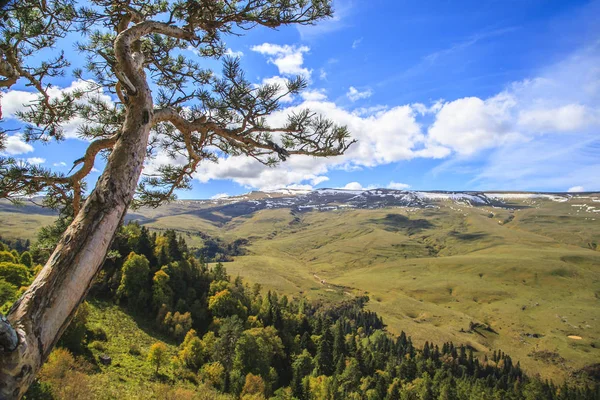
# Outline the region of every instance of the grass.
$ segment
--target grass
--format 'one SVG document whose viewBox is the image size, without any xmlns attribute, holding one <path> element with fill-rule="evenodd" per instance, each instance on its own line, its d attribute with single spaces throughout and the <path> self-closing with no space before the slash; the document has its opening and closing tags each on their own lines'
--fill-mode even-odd
<svg viewBox="0 0 600 400">
<path fill-rule="evenodd" d="M 56 218 L 50 215 L 30 214 L 25 214 L 17 212 L 10 212 L 0 211 L 0 215 L 2 216 L 0 226 L 0 236 L 7 239 L 28 239 L 32 241 L 36 239 L 37 231 L 43 226 L 52 224 Z"/>
<path fill-rule="evenodd" d="M 263 287 L 294 295 L 303 294 L 311 298 L 333 301 L 352 295 L 367 294 L 371 297 L 370 308 L 382 315 L 390 330 L 397 333 L 403 330 L 420 346 L 424 341 L 465 343 L 488 355 L 498 348 L 509 354 L 529 372 L 560 382 L 571 373 L 600 360 L 600 254 L 591 244 L 600 242 L 600 215 L 571 206 L 582 202 L 576 199 L 562 203 L 537 199 L 514 202 L 514 210 L 487 207 L 471 208 L 447 202 L 434 209 L 417 209 L 405 208 L 298 213 L 285 209 L 265 210 L 220 222 L 201 218 L 196 209 L 206 209 L 206 204 L 179 203 L 155 210 L 138 210 L 152 229 L 174 228 L 195 238 L 193 232 L 202 231 L 229 241 L 239 238 L 250 239 L 247 254 L 225 265 L 232 277 L 239 275 L 252 283 L 260 283 Z M 145 358 L 137 359 L 128 354 L 117 353 L 114 361 L 131 369 L 130 375 L 115 368 L 113 379 L 151 378 L 151 372 L 144 364 Z M 22 218 L 40 218 L 32 215 L 3 213 L 14 227 L 20 227 Z M 496 333 L 486 331 L 468 332 L 471 321 L 489 325 Z M 118 326 L 111 309 L 99 324 L 106 326 Z M 152 334 L 140 339 L 142 355 L 150 345 Z M 553 362 L 536 354 L 557 353 L 562 362 Z M 569 340 L 568 335 L 582 336 L 582 340 Z M 504 223 L 512 215 L 511 222 Z"/>
<path fill-rule="evenodd" d="M 178 348 L 172 341 L 153 328 L 151 321 L 135 318 L 114 304 L 94 300 L 90 302 L 90 313 L 87 324 L 89 329 L 102 328 L 106 333 L 107 341 L 94 341 L 88 344 L 89 353 L 86 360 L 91 359 L 94 367 L 90 373 L 86 375 L 86 382 L 90 392 L 84 397 L 91 399 L 139 400 L 152 399 L 224 399 L 229 397 L 215 394 L 213 390 L 175 379 L 170 362 L 161 367 L 158 376 L 155 372 L 155 368 L 147 362 L 147 354 L 151 345 L 158 341 L 165 343 L 169 354 L 169 358 L 177 354 Z M 113 361 L 109 365 L 104 365 L 98 361 L 101 355 L 109 355 Z"/>
<path fill-rule="evenodd" d="M 547 201 L 534 210 L 516 210 L 511 224 L 498 224 L 510 214 L 506 210 L 469 208 L 456 206 L 433 210 L 361 210 L 302 214 L 302 223 L 292 226 L 255 224 L 253 218 L 233 222 L 225 234 L 230 237 L 255 236 L 249 248 L 251 254 L 226 264 L 228 271 L 269 288 L 289 293 L 305 293 L 310 297 L 330 296 L 331 285 L 340 285 L 350 294 L 369 294 L 372 299 L 369 307 L 381 314 L 391 330 L 397 333 L 404 329 L 420 345 L 426 340 L 441 343 L 449 340 L 470 345 L 482 352 L 490 353 L 495 349 L 501 349 L 514 357 L 529 371 L 560 382 L 573 372 L 600 359 L 600 349 L 591 345 L 600 339 L 598 292 L 600 288 L 600 253 L 585 247 L 585 233 L 578 242 L 552 234 L 528 226 L 520 220 L 524 211 L 530 217 L 538 213 L 560 215 L 554 208 L 566 209 L 565 204 Z M 529 356 L 533 351 L 555 351 L 566 360 L 563 364 L 548 362 Z M 467 333 L 470 321 L 489 324 L 497 333 Z M 576 224 L 559 227 L 565 237 L 579 230 Z M 585 338 L 574 345 L 567 336 L 574 332 Z M 268 219 L 270 211 L 264 211 L 253 217 L 261 221 Z M 390 227 L 390 221 L 399 221 L 398 227 Z M 597 228 L 589 231 L 590 238 L 597 234 Z M 541 338 L 527 337 L 536 332 Z M 563 223 L 556 217 L 555 226 Z M 487 217 L 493 210 L 494 218 Z M 389 217 L 395 213 L 401 217 Z"/>
<path fill-rule="evenodd" d="M 159 332 L 150 328 L 150 322 L 136 320 L 117 306 L 109 303 L 94 301 L 91 305 L 88 325 L 89 329 L 100 328 L 105 329 L 108 340 L 102 343 L 102 349 L 89 346 L 95 360 L 101 355 L 106 354 L 112 358 L 111 364 L 107 366 L 97 363 L 102 373 L 91 375 L 92 387 L 102 388 L 102 398 L 138 398 L 139 393 L 153 392 L 152 384 L 162 381 L 173 382 L 173 372 L 170 365 L 165 365 L 161 370 L 160 380 L 155 374 L 155 370 L 146 360 L 148 351 L 153 342 L 162 341 L 167 345 L 170 357 L 176 355 L 177 347 Z M 138 355 L 129 351 L 133 344 L 140 350 Z"/>
</svg>

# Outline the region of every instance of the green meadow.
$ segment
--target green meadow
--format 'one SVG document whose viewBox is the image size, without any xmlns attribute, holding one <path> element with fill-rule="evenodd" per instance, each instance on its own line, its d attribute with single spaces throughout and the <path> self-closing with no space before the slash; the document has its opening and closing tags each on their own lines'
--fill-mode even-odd
<svg viewBox="0 0 600 400">
<path fill-rule="evenodd" d="M 582 204 L 594 205 L 591 200 L 573 198 L 566 202 L 537 199 L 515 200 L 507 208 L 472 207 L 441 200 L 435 208 L 350 209 L 337 211 L 299 213 L 288 209 L 265 210 L 232 218 L 222 215 L 212 221 L 195 212 L 206 205 L 175 203 L 156 210 L 137 210 L 136 217 L 153 230 L 174 229 L 184 235 L 190 246 L 202 247 L 201 232 L 229 242 L 240 238 L 249 239 L 245 254 L 224 265 L 230 274 L 279 292 L 332 302 L 366 293 L 370 298 L 369 307 L 381 315 L 391 332 L 398 333 L 403 329 L 419 346 L 426 341 L 464 343 L 484 355 L 500 349 L 519 361 L 526 371 L 559 382 L 600 359 L 600 213 L 593 213 Z M 4 213 L 0 235 L 34 239 L 35 226 L 50 222 L 53 217 L 27 213 Z"/>
</svg>

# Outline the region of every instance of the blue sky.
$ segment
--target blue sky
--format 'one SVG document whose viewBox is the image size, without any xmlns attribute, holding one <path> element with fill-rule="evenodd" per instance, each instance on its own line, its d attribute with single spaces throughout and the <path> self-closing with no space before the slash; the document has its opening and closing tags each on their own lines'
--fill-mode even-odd
<svg viewBox="0 0 600 400">
<path fill-rule="evenodd" d="M 358 141 L 344 157 L 325 159 L 298 157 L 271 170 L 244 158 L 226 158 L 215 164 L 203 164 L 196 175 L 193 190 L 179 193 L 180 198 L 207 198 L 222 194 L 234 195 L 254 189 L 271 189 L 279 187 L 381 187 L 450 190 L 534 190 L 539 191 L 600 190 L 600 25 L 600 1 L 513 0 L 441 1 L 337 0 L 335 17 L 312 27 L 286 27 L 277 31 L 260 28 L 241 36 L 225 38 L 232 53 L 239 54 L 248 76 L 256 82 L 280 82 L 299 73 L 309 79 L 310 86 L 303 96 L 296 96 L 283 104 L 291 110 L 307 106 L 347 126 Z M 86 142 L 73 138 L 59 144 L 25 146 L 16 135 L 9 139 L 10 154 L 68 172 L 72 161 L 85 151 Z M 9 117 L 28 89 L 19 86 L 4 95 L 2 103 L 7 124 L 17 124 Z M 68 76 L 54 83 L 63 89 L 76 84 Z M 149 171 L 159 163 L 175 162 L 160 156 L 146 166 Z M 273 125 L 282 120 L 285 111 L 272 117 Z M 89 177 L 92 182 L 99 176 L 96 171 Z M 95 166 L 100 171 L 103 165 L 100 159 Z"/>
</svg>

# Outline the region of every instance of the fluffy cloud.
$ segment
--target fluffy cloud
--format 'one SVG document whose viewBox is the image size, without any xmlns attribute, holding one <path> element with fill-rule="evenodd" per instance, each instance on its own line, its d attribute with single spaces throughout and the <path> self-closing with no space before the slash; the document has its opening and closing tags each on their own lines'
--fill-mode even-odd
<svg viewBox="0 0 600 400">
<path fill-rule="evenodd" d="M 39 157 L 30 157 L 32 158 L 27 158 L 27 162 L 30 164 L 35 164 L 37 165 L 42 164 L 46 162 L 46 159 Z"/>
<path fill-rule="evenodd" d="M 351 182 L 342 187 L 339 189 L 352 190 L 364 190 L 363 186 L 358 182 Z"/>
<path fill-rule="evenodd" d="M 410 185 L 402 183 L 398 183 L 393 181 L 391 181 L 387 186 L 388 189 L 401 190 L 405 190 L 410 188 Z"/>
<path fill-rule="evenodd" d="M 37 99 L 37 95 L 34 93 L 22 91 L 15 90 L 11 90 L 1 95 L 0 100 L 3 118 L 14 118 L 18 111 L 23 111 L 26 109 L 27 105 L 33 103 Z"/>
<path fill-rule="evenodd" d="M 308 157 L 296 156 L 290 157 L 287 162 L 276 168 L 267 167 L 253 159 L 244 156 L 234 157 L 220 158 L 218 163 L 203 163 L 194 175 L 196 179 L 203 183 L 216 179 L 230 179 L 248 188 L 272 189 L 276 189 L 300 183 L 307 182 L 313 186 L 330 179 L 320 173 L 326 173 L 326 167 L 323 165 L 317 167 L 308 165 L 313 159 Z"/>
<path fill-rule="evenodd" d="M 520 125 L 534 132 L 572 132 L 584 129 L 595 122 L 596 118 L 593 111 L 587 107 L 579 104 L 568 104 L 563 106 L 555 108 L 546 108 L 525 110 L 520 112 L 518 121 Z"/>
<path fill-rule="evenodd" d="M 288 79 L 280 76 L 274 76 L 272 77 L 263 79 L 262 84 L 279 85 L 280 89 L 279 91 L 279 95 L 282 95 L 287 92 L 287 85 L 290 81 Z M 294 96 L 290 94 L 287 94 L 281 98 L 279 102 L 285 103 L 289 103 L 294 101 Z"/>
<path fill-rule="evenodd" d="M 302 67 L 304 60 L 304 53 L 310 52 L 310 48 L 306 46 L 301 46 L 279 45 L 267 43 L 263 43 L 262 45 L 253 46 L 250 50 L 269 56 L 268 62 L 277 66 L 280 74 L 287 75 L 302 75 L 309 78 L 311 74 L 311 70 Z"/>
<path fill-rule="evenodd" d="M 463 156 L 472 155 L 485 148 L 499 148 L 512 143 L 534 140 L 541 135 L 548 135 L 570 133 L 591 134 L 600 127 L 600 70 L 597 66 L 600 62 L 600 41 L 590 47 L 579 50 L 563 61 L 541 71 L 537 77 L 508 85 L 504 91 L 487 99 L 468 97 L 449 102 L 438 103 L 430 108 L 418 104 L 412 105 L 422 114 L 434 112 L 436 119 L 428 131 L 428 139 L 432 145 L 444 146 Z"/>
<path fill-rule="evenodd" d="M 361 99 L 365 99 L 371 97 L 373 93 L 371 89 L 368 89 L 364 91 L 360 91 L 355 88 L 355 87 L 351 86 L 346 94 L 347 97 L 353 102 L 357 101 Z"/>
<path fill-rule="evenodd" d="M 233 51 L 232 49 L 228 48 L 225 53 L 226 56 L 235 57 L 243 57 L 244 55 L 245 54 L 241 51 Z"/>
<path fill-rule="evenodd" d="M 508 141 L 516 139 L 520 136 L 514 129 L 511 123 L 510 111 L 516 104 L 513 97 L 504 93 L 484 101 L 476 97 L 459 99 L 442 105 L 433 124 L 429 129 L 429 140 L 433 143 L 448 147 L 462 155 L 470 155 L 481 149 L 498 146 Z"/>
<path fill-rule="evenodd" d="M 511 84 L 501 93 L 489 99 L 469 98 L 443 104 L 429 132 L 430 149 L 434 143 L 455 151 L 459 156 L 445 163 L 445 170 L 478 172 L 470 184 L 474 184 L 477 189 L 561 190 L 573 186 L 573 181 L 589 190 L 598 188 L 597 177 L 600 173 L 600 142 L 597 138 L 597 132 L 600 127 L 600 66 L 600 41 L 591 46 L 579 50 L 566 59 L 539 72 L 538 77 Z M 484 148 L 491 148 L 486 153 L 478 152 Z"/>
<path fill-rule="evenodd" d="M 580 140 L 576 149 L 553 139 L 556 133 L 581 132 L 591 135 L 600 122 L 598 117 L 600 85 L 600 70 L 593 67 L 598 59 L 598 48 L 584 55 L 577 54 L 564 62 L 540 73 L 540 77 L 511 84 L 503 91 L 488 98 L 469 97 L 448 101 L 439 100 L 427 105 L 417 103 L 393 107 L 379 106 L 347 110 L 326 99 L 324 92 L 315 88 L 301 96 L 303 101 L 271 116 L 268 120 L 272 126 L 283 125 L 287 113 L 309 108 L 348 128 L 357 142 L 343 156 L 330 158 L 291 157 L 289 161 L 273 169 L 267 168 L 251 160 L 236 158 L 222 159 L 219 164 L 204 167 L 199 179 L 204 182 L 213 179 L 231 179 L 247 187 L 266 188 L 284 187 L 291 184 L 314 185 L 320 180 L 327 178 L 328 172 L 338 169 L 349 171 L 366 167 L 375 167 L 418 157 L 442 159 L 454 156 L 448 166 L 459 169 L 464 162 L 476 162 L 483 150 L 491 151 L 472 184 L 488 188 L 537 188 L 528 182 L 537 174 L 539 182 L 555 188 L 576 181 L 590 187 L 598 169 L 596 145 L 583 146 Z M 275 55 L 284 50 L 264 46 L 263 52 Z M 367 97 L 354 87 L 348 93 L 349 97 Z M 396 189 L 406 189 L 408 185 L 391 181 L 388 187 Z M 563 166 L 570 168 L 569 173 L 561 172 Z M 352 181 L 349 187 L 358 188 L 358 183 Z M 540 142 L 540 137 L 552 139 Z M 549 172 L 540 175 L 542 168 Z M 420 122 L 422 116 L 427 123 Z M 572 161 L 573 154 L 579 154 Z M 582 178 L 583 173 L 590 179 Z"/>
<path fill-rule="evenodd" d="M 362 116 L 342 108 L 330 101 L 305 101 L 305 102 L 272 115 L 270 121 L 273 126 L 281 125 L 289 112 L 297 112 L 303 109 L 308 108 L 329 118 L 339 125 L 346 125 L 351 133 L 353 138 L 359 140 L 342 156 L 329 159 L 314 159 L 311 165 L 323 162 L 331 166 L 339 166 L 347 164 L 370 167 L 402 160 L 407 160 L 416 156 L 417 146 L 423 145 L 425 138 L 415 118 L 415 114 L 410 106 L 402 106 L 380 111 L 370 115 Z"/>
<path fill-rule="evenodd" d="M 4 143 L 5 147 L 3 153 L 10 155 L 18 155 L 33 152 L 34 150 L 33 146 L 25 142 L 21 136 L 17 134 L 13 135 L 7 137 Z"/>
<path fill-rule="evenodd" d="M 573 186 L 568 189 L 568 192 L 573 193 L 582 192 L 586 191 L 585 190 L 583 186 Z"/>
<path fill-rule="evenodd" d="M 335 169 L 352 170 L 364 167 L 371 167 L 421 156 L 426 149 L 424 136 L 419 125 L 415 119 L 416 112 L 409 106 L 396 107 L 391 109 L 379 108 L 367 114 L 359 114 L 340 107 L 334 103 L 326 100 L 323 91 L 313 90 L 304 94 L 305 101 L 275 113 L 268 118 L 270 126 L 283 126 L 289 113 L 308 108 L 331 119 L 338 124 L 348 126 L 354 138 L 358 140 L 343 157 L 317 158 L 306 156 L 292 156 L 285 162 L 274 168 L 267 167 L 253 159 L 244 156 L 232 157 L 221 156 L 217 163 L 202 163 L 193 177 L 202 183 L 220 179 L 229 179 L 248 188 L 257 188 L 265 190 L 289 187 L 312 187 L 328 180 L 327 173 Z M 145 165 L 144 173 L 153 173 L 158 165 L 168 164 L 182 165 L 186 162 L 183 158 L 174 160 L 162 153 Z"/>
<path fill-rule="evenodd" d="M 327 99 L 327 95 L 325 94 L 324 90 L 306 90 L 300 93 L 300 95 L 304 101 L 321 101 Z"/>
<path fill-rule="evenodd" d="M 17 112 L 23 111 L 38 98 L 37 94 L 30 92 L 15 90 L 10 90 L 0 98 L 3 117 L 8 118 L 16 118 Z M 51 99 L 59 98 L 64 94 L 72 93 L 77 90 L 88 90 L 90 86 L 88 82 L 81 80 L 75 80 L 68 87 L 62 88 L 54 86 L 48 89 L 47 93 Z M 78 138 L 79 128 L 86 122 L 82 119 L 77 117 L 62 125 L 63 130 L 66 138 Z M 112 98 L 108 95 L 101 89 L 86 93 L 76 101 L 84 103 L 92 99 L 96 99 L 112 105 Z"/>
</svg>

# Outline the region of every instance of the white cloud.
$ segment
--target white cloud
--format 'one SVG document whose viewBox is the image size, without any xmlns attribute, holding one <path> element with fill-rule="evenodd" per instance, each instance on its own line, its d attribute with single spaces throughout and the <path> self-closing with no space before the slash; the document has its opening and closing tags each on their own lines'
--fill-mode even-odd
<svg viewBox="0 0 600 400">
<path fill-rule="evenodd" d="M 358 100 L 367 98 L 371 97 L 373 93 L 371 89 L 367 89 L 364 91 L 360 91 L 355 88 L 355 87 L 351 86 L 346 94 L 347 98 L 354 102 Z"/>
<path fill-rule="evenodd" d="M 68 165 L 64 162 L 56 162 L 58 163 L 54 163 L 53 166 L 56 167 L 65 167 Z"/>
<path fill-rule="evenodd" d="M 477 163 L 477 178 L 472 182 L 483 187 L 496 189 L 535 188 L 528 182 L 543 169 L 544 176 L 536 181 L 561 188 L 568 187 L 575 182 L 588 188 L 598 185 L 592 181 L 599 176 L 598 144 L 583 146 L 578 135 L 577 148 L 571 148 L 563 142 L 553 141 L 555 136 L 568 137 L 564 132 L 582 132 L 592 138 L 600 119 L 596 116 L 600 106 L 600 63 L 595 52 L 593 56 L 577 57 L 543 73 L 538 78 L 512 84 L 502 92 L 488 98 L 468 97 L 448 101 L 438 100 L 429 105 L 419 103 L 397 106 L 379 105 L 367 108 L 345 109 L 328 100 L 324 90 L 312 88 L 298 96 L 298 103 L 271 115 L 267 120 L 272 127 L 285 125 L 287 114 L 308 108 L 346 127 L 357 141 L 343 156 L 327 158 L 293 156 L 275 168 L 269 168 L 248 157 L 221 157 L 218 163 L 202 163 L 194 178 L 203 183 L 218 179 L 228 179 L 249 188 L 274 189 L 294 186 L 308 188 L 328 180 L 327 174 L 333 170 L 349 171 L 388 164 L 419 157 L 440 159 L 454 155 L 452 167 L 460 167 L 460 162 L 473 160 L 486 149 L 484 167 Z M 282 75 L 305 70 L 303 56 L 309 47 L 283 46 L 266 43 L 251 49 L 269 57 L 269 61 L 278 67 Z M 173 160 L 160 153 L 157 158 L 146 163 L 145 173 L 162 164 L 182 165 L 185 159 Z M 373 95 L 370 90 L 361 91 L 351 86 L 347 96 L 356 100 Z M 275 76 L 262 81 L 285 85 L 286 76 Z M 386 187 L 405 190 L 408 185 L 392 181 Z M 357 182 L 349 182 L 351 188 L 364 187 Z"/>
<path fill-rule="evenodd" d="M 228 48 L 225 53 L 226 56 L 235 57 L 243 57 L 244 55 L 245 54 L 241 51 L 234 51 L 230 48 Z"/>
<path fill-rule="evenodd" d="M 371 184 L 367 186 L 366 187 L 359 183 L 359 182 L 354 181 L 346 184 L 345 186 L 337 188 L 337 189 L 350 190 L 358 190 L 356 191 L 363 190 L 371 190 L 379 188 L 380 186 L 376 184 Z"/>
<path fill-rule="evenodd" d="M 319 73 L 319 78 L 322 80 L 326 80 L 327 78 L 327 73 L 325 69 L 324 68 L 320 68 Z"/>
<path fill-rule="evenodd" d="M 227 48 L 224 53 L 225 56 L 236 57 L 243 57 L 244 55 L 245 54 L 241 51 L 235 51 L 230 48 Z M 199 50 L 190 45 L 185 49 L 199 56 L 202 56 Z"/>
<path fill-rule="evenodd" d="M 512 123 L 511 111 L 516 105 L 515 99 L 509 94 L 502 93 L 485 101 L 475 97 L 464 98 L 443 104 L 436 116 L 436 120 L 429 129 L 429 140 L 434 144 L 447 147 L 463 155 L 470 155 L 482 149 L 498 146 L 509 141 L 515 140 L 520 137 Z"/>
<path fill-rule="evenodd" d="M 27 162 L 30 164 L 35 164 L 37 165 L 45 163 L 46 160 L 44 158 L 36 157 L 30 157 L 32 158 L 27 158 Z"/>
<path fill-rule="evenodd" d="M 343 187 L 339 189 L 352 190 L 364 190 L 363 186 L 358 182 L 349 182 L 351 183 L 348 183 Z"/>
<path fill-rule="evenodd" d="M 288 79 L 280 76 L 275 76 L 263 79 L 261 84 L 279 85 L 280 89 L 278 93 L 281 96 L 287 92 L 287 85 L 290 81 Z M 294 96 L 288 93 L 280 99 L 280 102 L 285 103 L 289 103 L 294 100 Z"/>
<path fill-rule="evenodd" d="M 339 125 L 346 125 L 354 138 L 358 140 L 343 156 L 326 159 L 315 159 L 309 165 L 324 163 L 337 168 L 343 165 L 366 166 L 370 167 L 402 160 L 406 160 L 415 157 L 415 149 L 419 144 L 423 144 L 425 140 L 420 127 L 415 118 L 415 114 L 410 106 L 395 107 L 372 115 L 361 116 L 344 109 L 329 101 L 306 101 L 302 104 L 276 113 L 270 117 L 271 125 L 275 126 L 283 124 L 289 112 L 297 112 L 303 109 L 308 108 L 331 119 Z"/>
<path fill-rule="evenodd" d="M 354 40 L 352 44 L 352 49 L 354 49 L 358 48 L 361 43 L 363 39 L 364 38 L 360 38 L 355 40 Z"/>
<path fill-rule="evenodd" d="M 326 95 L 324 90 L 306 90 L 300 93 L 300 95 L 304 101 L 320 101 L 325 100 L 327 99 L 327 95 Z"/>
<path fill-rule="evenodd" d="M 576 182 L 590 190 L 598 187 L 597 177 L 600 173 L 600 143 L 597 139 L 597 133 L 600 123 L 600 41 L 594 45 L 578 50 L 566 59 L 539 72 L 537 77 L 508 85 L 506 90 L 488 99 L 466 98 L 444 103 L 435 117 L 435 121 L 428 131 L 428 151 L 433 151 L 435 146 L 456 152 L 458 156 L 444 163 L 444 170 L 463 171 L 477 174 L 471 183 L 477 184 L 479 189 L 563 190 Z M 481 149 L 491 149 L 482 156 Z"/>
<path fill-rule="evenodd" d="M 357 108 L 353 110 L 353 114 L 364 117 L 366 116 L 370 116 L 379 114 L 385 111 L 389 110 L 389 107 L 384 105 L 378 105 L 374 106 L 368 107 L 363 107 Z"/>
<path fill-rule="evenodd" d="M 583 129 L 595 122 L 594 112 L 587 107 L 579 104 L 568 104 L 563 106 L 554 108 L 542 108 L 526 110 L 520 112 L 519 119 L 519 124 L 528 129 L 534 132 L 571 132 Z"/>
<path fill-rule="evenodd" d="M 9 90 L 0 97 L 1 108 L 2 110 L 2 114 L 4 118 L 15 118 L 17 112 L 26 110 L 27 106 L 33 103 L 37 99 L 37 95 L 34 93 L 22 91 L 14 90 Z"/>
<path fill-rule="evenodd" d="M 430 106 L 429 107 L 421 103 L 415 103 L 410 106 L 421 115 L 436 114 L 440 111 L 444 104 L 444 101 L 441 99 L 436 101 Z"/>
<path fill-rule="evenodd" d="M 402 183 L 398 183 L 393 181 L 391 181 L 387 186 L 388 189 L 401 190 L 405 190 L 410 188 L 410 185 Z"/>
<path fill-rule="evenodd" d="M 582 192 L 586 191 L 585 190 L 583 186 L 573 186 L 568 189 L 568 192 L 573 193 Z"/>
<path fill-rule="evenodd" d="M 11 90 L 3 94 L 0 99 L 4 118 L 16 118 L 17 111 L 24 111 L 39 97 L 35 93 L 16 90 Z M 63 94 L 72 93 L 77 90 L 89 90 L 91 83 L 81 80 L 72 81 L 69 87 L 62 88 L 55 86 L 48 89 L 47 93 L 51 99 L 61 98 Z M 76 117 L 62 125 L 65 138 L 78 138 L 79 129 L 85 122 L 82 118 Z M 85 94 L 76 101 L 83 105 L 91 99 L 96 99 L 112 105 L 112 98 L 100 88 Z"/>
<path fill-rule="evenodd" d="M 268 60 L 271 63 L 277 66 L 280 74 L 287 75 L 302 75 L 306 77 L 310 77 L 312 71 L 302 67 L 304 60 L 304 53 L 310 52 L 310 48 L 306 46 L 301 46 L 279 45 L 268 43 L 264 43 L 261 45 L 253 46 L 251 50 L 267 56 L 270 56 Z"/>
<path fill-rule="evenodd" d="M 215 195 L 210 198 L 214 200 L 218 199 L 221 199 L 230 197 L 230 195 L 226 193 L 219 193 Z"/>
<path fill-rule="evenodd" d="M 243 156 L 238 157 L 233 157 L 221 158 L 218 163 L 203 163 L 194 175 L 196 179 L 203 183 L 207 182 L 214 179 L 230 179 L 248 188 L 258 188 L 263 190 L 276 189 L 286 187 L 290 185 L 308 182 L 312 186 L 327 180 L 326 176 L 319 174 L 327 171 L 324 165 L 312 167 L 308 164 L 314 159 L 308 157 L 296 156 L 290 157 L 287 162 L 276 168 L 271 168 L 267 167 L 253 159 Z"/>
<path fill-rule="evenodd" d="M 5 147 L 3 153 L 10 155 L 18 155 L 33 152 L 34 148 L 30 144 L 25 142 L 20 134 L 16 134 L 7 137 L 4 143 Z"/>
</svg>

